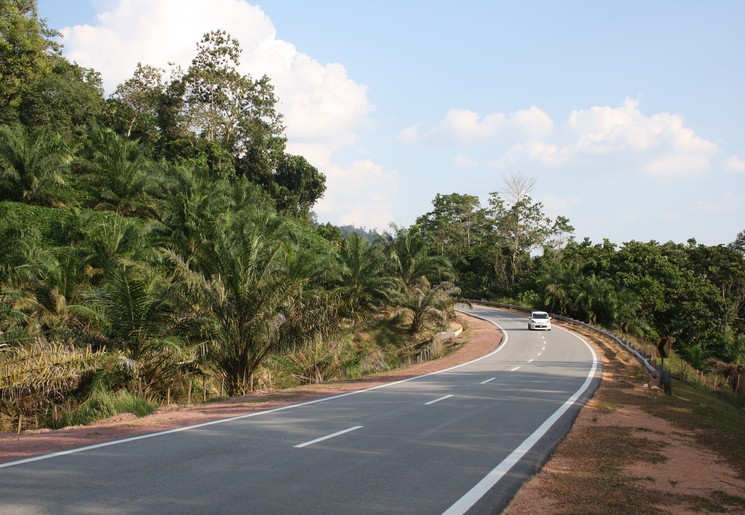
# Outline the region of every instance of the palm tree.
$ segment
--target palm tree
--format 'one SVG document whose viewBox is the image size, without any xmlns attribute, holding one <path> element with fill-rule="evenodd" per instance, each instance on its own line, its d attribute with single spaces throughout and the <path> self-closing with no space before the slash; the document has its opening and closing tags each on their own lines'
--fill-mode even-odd
<svg viewBox="0 0 745 515">
<path fill-rule="evenodd" d="M 165 216 L 163 220 L 165 227 L 163 244 L 185 259 L 201 259 L 197 254 L 205 245 L 205 239 L 222 214 L 228 211 L 231 205 L 229 185 L 226 181 L 210 179 L 200 170 L 183 167 L 175 167 L 168 171 L 173 181 L 172 192 L 166 202 Z"/>
<path fill-rule="evenodd" d="M 460 296 L 460 289 L 450 282 L 445 282 L 433 287 L 426 278 L 422 276 L 417 280 L 416 284 L 410 287 L 402 293 L 398 304 L 412 314 L 412 320 L 409 331 L 416 333 L 423 329 L 427 322 L 432 321 L 443 323 L 447 318 L 447 312 L 453 308 L 455 297 Z"/>
<path fill-rule="evenodd" d="M 538 291 L 543 293 L 543 297 L 544 305 L 549 311 L 566 315 L 572 307 L 574 299 L 572 295 L 573 287 L 577 281 L 579 276 L 579 271 L 577 265 L 572 262 L 562 261 L 555 259 L 545 262 L 545 269 L 539 273 L 536 280 L 536 284 Z"/>
<path fill-rule="evenodd" d="M 422 277 L 433 279 L 441 277 L 446 278 L 451 278 L 453 274 L 451 265 L 444 257 L 430 254 L 428 250 L 427 242 L 422 234 L 415 227 L 411 229 L 401 228 L 392 225 L 393 234 L 388 233 L 384 234 L 384 244 L 389 257 L 389 266 L 392 273 L 403 288 L 411 287 Z"/>
<path fill-rule="evenodd" d="M 201 252 L 206 258 L 195 262 L 171 251 L 167 253 L 176 270 L 176 276 L 184 281 L 195 311 L 207 324 L 204 331 L 207 347 L 208 359 L 225 382 L 229 395 L 241 395 L 249 389 L 251 376 L 273 352 L 291 349 L 333 328 L 335 320 L 334 303 L 324 294 L 303 289 L 308 284 L 308 277 L 294 273 L 299 268 L 290 266 L 293 249 L 289 247 L 281 219 L 266 212 L 240 211 L 224 217 L 221 224 L 213 227 Z"/>
<path fill-rule="evenodd" d="M 101 200 L 96 207 L 102 209 L 112 209 L 122 215 L 152 215 L 154 207 L 154 199 L 151 193 L 155 186 L 153 177 L 156 169 L 145 155 L 137 140 L 129 140 L 108 129 L 101 129 L 92 134 L 92 157 L 88 163 L 93 175 L 93 182 L 99 189 L 98 194 Z"/>
<path fill-rule="evenodd" d="M 344 240 L 340 250 L 342 291 L 342 298 L 345 299 L 346 312 L 353 320 L 357 320 L 385 302 L 388 298 L 390 293 L 395 287 L 395 283 L 392 277 L 385 272 L 385 258 L 380 248 L 372 245 L 356 233 L 351 233 Z"/>
<path fill-rule="evenodd" d="M 91 282 L 95 286 L 108 277 L 112 271 L 116 269 L 121 259 L 143 262 L 150 262 L 159 260 L 158 249 L 151 246 L 149 239 L 150 234 L 153 230 L 153 225 L 144 223 L 140 220 L 130 219 L 118 217 L 107 221 L 103 220 L 85 229 L 87 234 L 83 246 L 90 254 L 87 258 L 87 263 L 90 268 L 87 273 L 91 275 Z"/>
<path fill-rule="evenodd" d="M 53 205 L 60 197 L 60 188 L 65 185 L 64 174 L 72 160 L 72 155 L 64 141 L 58 134 L 41 131 L 31 133 L 19 125 L 0 127 L 0 201 L 4 199 L 43 205 Z"/>
</svg>

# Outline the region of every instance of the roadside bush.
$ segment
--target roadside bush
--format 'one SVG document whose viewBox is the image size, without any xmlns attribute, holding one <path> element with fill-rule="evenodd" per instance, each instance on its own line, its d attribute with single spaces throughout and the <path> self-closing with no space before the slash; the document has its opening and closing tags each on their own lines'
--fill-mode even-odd
<svg viewBox="0 0 745 515">
<path fill-rule="evenodd" d="M 157 403 L 145 398 L 123 390 L 115 393 L 101 389 L 96 389 L 89 398 L 70 413 L 61 417 L 61 422 L 59 427 L 79 425 L 85 425 L 126 413 L 131 413 L 139 417 L 151 414 L 157 407 Z"/>
</svg>

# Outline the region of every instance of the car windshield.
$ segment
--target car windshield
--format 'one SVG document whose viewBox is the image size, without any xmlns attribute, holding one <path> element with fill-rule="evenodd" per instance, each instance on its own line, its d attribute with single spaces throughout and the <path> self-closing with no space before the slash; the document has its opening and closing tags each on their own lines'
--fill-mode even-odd
<svg viewBox="0 0 745 515">
<path fill-rule="evenodd" d="M 548 318 L 548 314 L 546 313 L 538 312 L 540 313 L 535 313 L 533 314 L 533 318 L 538 319 L 544 319 Z"/>
</svg>

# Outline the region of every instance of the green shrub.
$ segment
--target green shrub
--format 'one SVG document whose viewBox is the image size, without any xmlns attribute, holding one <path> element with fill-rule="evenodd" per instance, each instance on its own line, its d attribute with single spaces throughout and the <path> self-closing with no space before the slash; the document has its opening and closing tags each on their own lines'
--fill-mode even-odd
<svg viewBox="0 0 745 515">
<path fill-rule="evenodd" d="M 157 407 L 156 403 L 148 399 L 133 394 L 123 390 L 115 393 L 106 390 L 98 389 L 92 393 L 90 397 L 71 413 L 64 417 L 62 426 L 86 425 L 124 413 L 132 413 L 139 417 L 151 414 Z"/>
</svg>

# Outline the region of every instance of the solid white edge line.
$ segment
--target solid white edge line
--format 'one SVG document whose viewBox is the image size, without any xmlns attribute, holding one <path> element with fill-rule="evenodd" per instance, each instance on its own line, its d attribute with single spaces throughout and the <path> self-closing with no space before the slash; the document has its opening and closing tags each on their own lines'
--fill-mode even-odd
<svg viewBox="0 0 745 515">
<path fill-rule="evenodd" d="M 425 405 L 431 405 L 446 399 L 451 397 L 454 395 L 450 394 L 439 398 L 425 403 Z"/>
<path fill-rule="evenodd" d="M 509 455 L 468 492 L 442 514 L 445 515 L 462 514 L 466 512 L 493 487 L 499 482 L 502 478 L 548 431 L 551 427 L 577 400 L 589 387 L 595 376 L 598 360 L 595 350 L 582 338 L 572 332 L 567 331 L 582 341 L 591 352 L 593 360 L 590 371 L 581 387 L 566 401 L 525 440 Z"/>
<path fill-rule="evenodd" d="M 384 388 L 451 371 L 477 362 L 490 357 L 501 351 L 505 346 L 508 340 L 508 336 L 501 326 L 492 320 L 470 313 L 465 314 L 487 321 L 499 329 L 502 335 L 502 341 L 496 349 L 486 355 L 458 365 L 441 370 L 368 388 L 296 404 L 289 405 L 264 411 L 250 413 L 233 417 L 152 433 L 145 434 L 123 439 L 110 441 L 88 446 L 66 450 L 4 463 L 0 463 L 0 469 L 44 460 L 125 443 L 186 431 L 258 416 L 310 405 Z"/>
<path fill-rule="evenodd" d="M 364 426 L 353 426 L 353 427 L 340 431 L 306 442 L 293 446 L 296 448 L 302 448 L 336 437 L 349 432 L 357 430 L 362 428 Z"/>
</svg>

